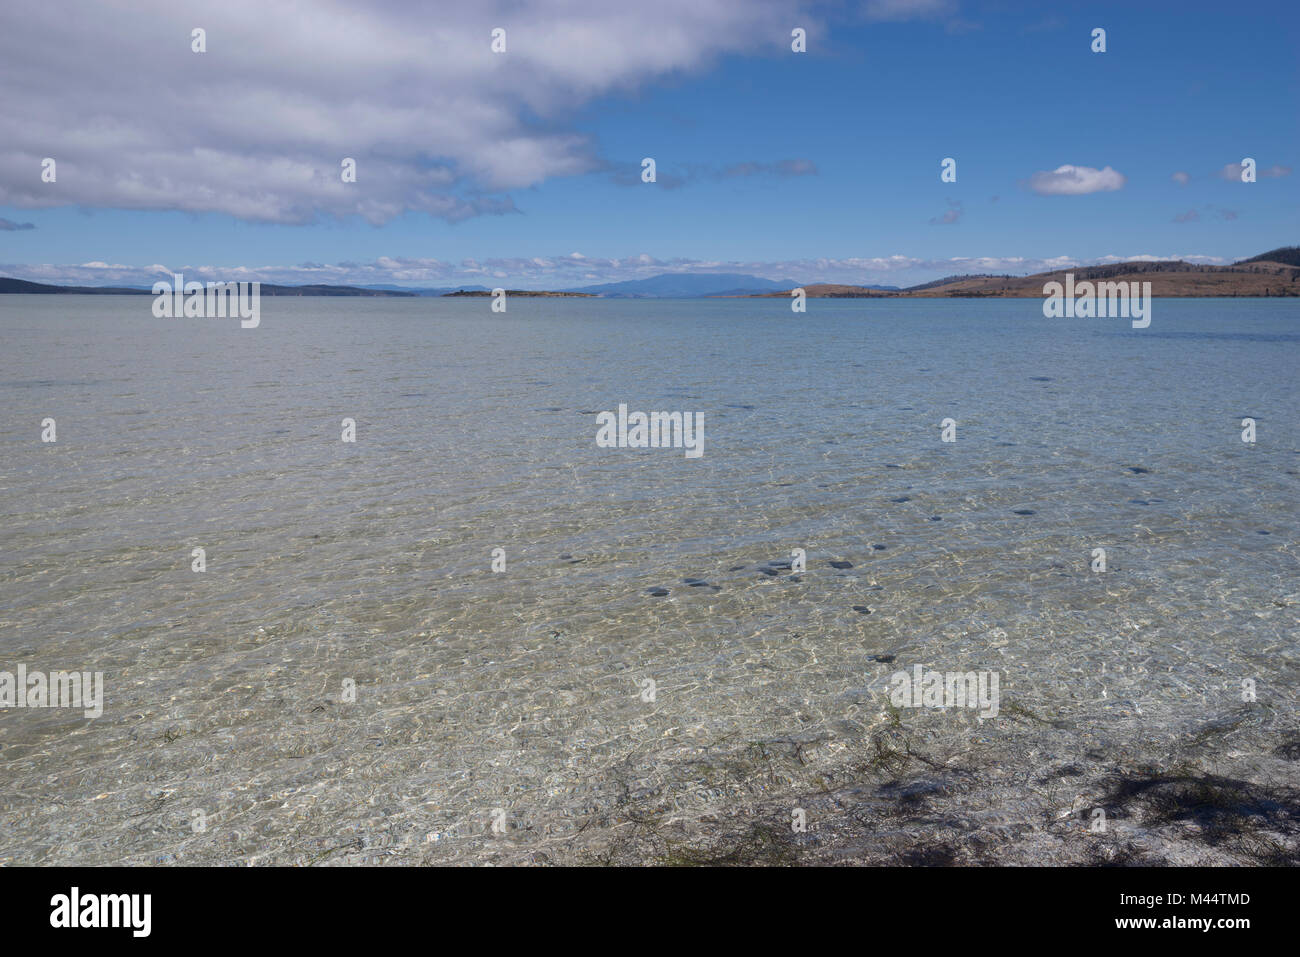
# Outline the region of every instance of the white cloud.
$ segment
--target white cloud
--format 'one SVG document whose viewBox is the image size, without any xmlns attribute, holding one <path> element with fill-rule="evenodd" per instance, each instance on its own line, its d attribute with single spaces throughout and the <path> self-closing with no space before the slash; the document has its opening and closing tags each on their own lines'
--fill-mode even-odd
<svg viewBox="0 0 1300 957">
<path fill-rule="evenodd" d="M 324 0 L 308 5 L 246 0 L 179 4 L 166 0 L 110 4 L 81 0 L 55 5 L 39 0 L 7 0 L 0 57 L 0 205 L 29 208 L 69 205 L 223 213 L 249 220 L 304 224 L 320 216 L 357 216 L 378 224 L 412 210 L 451 220 L 515 210 L 507 191 L 601 167 L 596 144 L 564 126 L 570 111 L 599 94 L 630 90 L 664 75 L 701 68 L 720 54 L 783 49 L 798 6 L 795 0 L 657 0 L 652 4 L 487 0 L 425 8 L 395 0 Z M 339 175 L 343 157 L 357 160 L 357 183 L 345 185 Z M 57 159 L 57 183 L 40 181 L 43 157 Z M 506 28 L 507 53 L 491 53 L 491 30 Z M 191 29 L 205 28 L 207 53 L 191 52 Z"/>
<path fill-rule="evenodd" d="M 1090 167 L 1065 164 L 1051 172 L 1041 171 L 1035 173 L 1029 180 L 1029 186 L 1034 192 L 1044 195 L 1080 195 L 1121 189 L 1126 184 L 1126 177 L 1109 166 L 1100 170 Z"/>
<path fill-rule="evenodd" d="M 1172 174 L 1171 179 L 1172 181 L 1181 186 L 1187 185 L 1190 181 L 1191 177 L 1186 171 L 1177 171 Z"/>
</svg>

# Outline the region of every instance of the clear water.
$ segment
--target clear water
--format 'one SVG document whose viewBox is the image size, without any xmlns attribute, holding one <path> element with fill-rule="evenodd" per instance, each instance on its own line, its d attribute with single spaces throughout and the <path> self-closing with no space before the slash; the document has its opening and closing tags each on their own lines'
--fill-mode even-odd
<svg viewBox="0 0 1300 957">
<path fill-rule="evenodd" d="M 1246 863 L 1295 859 L 1299 828 L 1297 684 L 1300 307 L 1292 300 L 1158 300 L 1148 330 L 1117 320 L 1044 320 L 1039 301 L 811 301 L 804 317 L 779 300 L 672 301 L 512 300 L 503 316 L 482 300 L 263 299 L 261 327 L 245 331 L 236 320 L 155 320 L 148 297 L 0 297 L 0 669 L 104 671 L 104 715 L 61 709 L 0 710 L 0 863 L 156 863 L 1049 862 Z M 997 671 L 1002 710 L 984 722 L 965 709 L 890 708 L 889 676 L 917 664 L 940 671 Z M 702 412 L 706 452 L 596 448 L 596 413 L 618 407 Z M 772 567 L 805 548 L 807 571 Z M 57 419 L 57 443 L 39 441 L 44 417 Z M 1240 441 L 1244 416 L 1257 420 L 1256 444 Z M 356 419 L 357 442 L 340 441 L 343 417 Z M 957 441 L 940 441 L 943 418 L 957 420 Z M 206 549 L 207 571 L 191 571 L 192 548 Z M 1107 549 L 1106 573 L 1088 567 L 1096 547 Z M 506 571 L 491 571 L 493 548 L 505 549 Z"/>
</svg>

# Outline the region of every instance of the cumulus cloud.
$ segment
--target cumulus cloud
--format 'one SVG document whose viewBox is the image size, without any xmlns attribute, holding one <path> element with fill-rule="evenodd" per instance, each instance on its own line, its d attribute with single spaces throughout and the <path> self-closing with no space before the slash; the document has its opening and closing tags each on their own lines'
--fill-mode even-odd
<svg viewBox="0 0 1300 957">
<path fill-rule="evenodd" d="M 1190 181 L 1191 177 L 1186 171 L 1177 171 L 1172 174 L 1171 179 L 1172 181 L 1181 186 L 1186 186 Z"/>
<path fill-rule="evenodd" d="M 1126 184 L 1126 177 L 1109 166 L 1100 170 L 1090 167 L 1065 164 L 1050 172 L 1038 171 L 1029 179 L 1029 188 L 1042 195 L 1080 195 L 1121 189 Z"/>
<path fill-rule="evenodd" d="M 32 230 L 36 228 L 33 223 L 18 223 L 4 218 L 0 218 L 0 231 L 21 231 Z"/>
<path fill-rule="evenodd" d="M 1199 221 L 1200 217 L 1196 209 L 1191 209 L 1174 217 L 1173 222 L 1178 223 L 1186 223 Z"/>
<path fill-rule="evenodd" d="M 182 4 L 158 0 L 122 5 L 79 0 L 55 6 L 39 0 L 8 0 L 0 49 L 0 205 L 29 208 L 69 205 L 228 214 L 246 220 L 304 224 L 323 216 L 359 216 L 377 225 L 411 210 L 451 220 L 515 211 L 508 191 L 601 168 L 596 145 L 564 124 L 574 108 L 602 94 L 631 91 L 662 76 L 703 68 L 717 56 L 784 48 L 799 5 L 793 0 L 659 0 L 654 4 L 612 4 L 599 0 L 482 0 L 421 11 L 399 0 L 321 0 L 310 7 L 245 0 Z M 339 164 L 346 156 L 357 160 L 357 183 L 342 183 Z M 205 28 L 207 53 L 191 52 L 191 29 Z M 41 159 L 57 160 L 57 182 L 41 182 Z M 491 52 L 491 30 L 506 29 L 506 54 Z"/>
</svg>

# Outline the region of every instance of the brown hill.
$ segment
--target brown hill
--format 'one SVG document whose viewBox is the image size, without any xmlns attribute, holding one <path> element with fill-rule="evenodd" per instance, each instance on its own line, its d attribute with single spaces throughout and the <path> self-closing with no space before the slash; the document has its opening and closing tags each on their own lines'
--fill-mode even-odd
<svg viewBox="0 0 1300 957">
<path fill-rule="evenodd" d="M 859 286 L 835 284 L 814 284 L 803 287 L 808 298 L 936 298 L 957 297 L 1040 298 L 1046 283 L 1053 281 L 1064 283 L 1066 273 L 1073 273 L 1075 281 L 1150 282 L 1152 297 L 1300 297 L 1300 266 L 1270 261 L 1249 261 L 1227 266 L 1201 266 L 1179 261 L 1161 262 L 1128 262 L 1102 266 L 1077 267 L 1019 277 L 1007 276 L 964 276 L 928 283 L 898 291 L 886 291 Z M 764 294 L 768 297 L 789 297 L 790 291 Z"/>
<path fill-rule="evenodd" d="M 991 277 L 967 278 L 915 290 L 904 290 L 900 295 L 911 297 L 1042 297 L 1045 283 L 1053 281 L 1064 283 L 1066 273 L 1073 273 L 1076 282 L 1104 280 L 1110 282 L 1151 282 L 1151 295 L 1158 297 L 1300 296 L 1300 267 L 1265 262 L 1219 267 L 1176 262 L 1130 262 L 1111 265 L 1064 269 L 1022 277 Z"/>
</svg>

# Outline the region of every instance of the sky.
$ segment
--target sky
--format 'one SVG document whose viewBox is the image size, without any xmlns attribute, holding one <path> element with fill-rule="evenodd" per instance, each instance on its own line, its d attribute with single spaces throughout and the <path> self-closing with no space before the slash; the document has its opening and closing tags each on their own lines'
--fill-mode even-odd
<svg viewBox="0 0 1300 957">
<path fill-rule="evenodd" d="M 1293 2 L 1060 4 L 923 0 L 798 3 L 781 0 L 477 0 L 473 3 L 351 2 L 90 3 L 5 0 L 0 26 L 0 275 L 56 283 L 146 285 L 175 271 L 194 279 L 548 289 L 634 279 L 666 272 L 741 272 L 778 280 L 905 285 L 971 272 L 1016 274 L 1138 258 L 1227 263 L 1300 240 L 1300 6 Z M 1241 180 L 1243 159 L 1255 160 L 1255 182 Z M 794 29 L 806 31 L 806 52 L 792 50 Z M 355 182 L 343 182 L 343 159 L 355 160 Z M 955 160 L 955 182 L 941 179 L 943 160 Z M 643 182 L 644 159 L 655 160 L 655 182 Z M 1105 52 L 1093 52 L 1095 29 L 1105 30 Z M 504 52 L 493 50 L 495 29 L 504 30 Z"/>
</svg>

